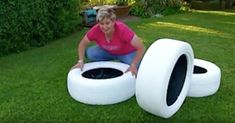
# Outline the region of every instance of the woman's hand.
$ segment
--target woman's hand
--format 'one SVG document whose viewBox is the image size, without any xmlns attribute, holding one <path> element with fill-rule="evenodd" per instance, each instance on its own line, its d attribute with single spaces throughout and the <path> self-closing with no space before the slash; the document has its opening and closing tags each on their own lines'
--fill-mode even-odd
<svg viewBox="0 0 235 123">
<path fill-rule="evenodd" d="M 132 65 L 134 64 L 130 65 L 130 66 L 127 70 L 126 72 L 130 72 L 129 71 L 133 74 L 132 75 L 136 77 L 137 76 L 137 72 L 138 70 L 136 66 L 137 65 Z"/>
<path fill-rule="evenodd" d="M 84 62 L 81 60 L 80 59 L 77 63 L 77 64 L 74 65 L 71 69 L 71 70 L 76 68 L 80 68 L 82 72 L 84 66 Z"/>
</svg>

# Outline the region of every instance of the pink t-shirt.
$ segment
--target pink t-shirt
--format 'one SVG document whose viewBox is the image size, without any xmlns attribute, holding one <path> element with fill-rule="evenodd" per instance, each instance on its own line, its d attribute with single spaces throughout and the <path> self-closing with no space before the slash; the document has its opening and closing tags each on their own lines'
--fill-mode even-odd
<svg viewBox="0 0 235 123">
<path fill-rule="evenodd" d="M 123 23 L 119 21 L 116 21 L 115 24 L 115 30 L 112 38 L 110 42 L 106 41 L 105 35 L 100 28 L 98 24 L 97 24 L 90 29 L 87 33 L 86 35 L 87 37 L 90 41 L 94 41 L 102 48 L 111 54 L 118 55 L 122 55 L 127 54 L 131 52 L 136 50 L 131 44 L 131 42 L 135 34 L 134 32 Z"/>
</svg>

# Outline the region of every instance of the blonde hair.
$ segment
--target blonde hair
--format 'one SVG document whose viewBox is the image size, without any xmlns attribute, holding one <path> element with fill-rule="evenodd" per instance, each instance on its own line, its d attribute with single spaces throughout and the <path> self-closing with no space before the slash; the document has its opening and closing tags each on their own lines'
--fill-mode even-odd
<svg viewBox="0 0 235 123">
<path fill-rule="evenodd" d="M 99 22 L 106 18 L 107 19 L 111 19 L 112 21 L 116 20 L 116 16 L 113 9 L 107 7 L 103 7 L 101 8 L 100 8 L 96 17 L 96 21 Z"/>
</svg>

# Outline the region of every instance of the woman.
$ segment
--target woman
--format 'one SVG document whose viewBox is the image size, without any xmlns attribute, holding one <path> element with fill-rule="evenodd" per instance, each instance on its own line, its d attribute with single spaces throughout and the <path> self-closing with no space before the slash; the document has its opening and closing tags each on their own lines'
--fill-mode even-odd
<svg viewBox="0 0 235 123">
<path fill-rule="evenodd" d="M 123 23 L 119 21 L 116 21 L 116 15 L 115 15 L 113 10 L 109 8 L 104 7 L 99 9 L 96 19 L 97 20 L 97 24 L 90 29 L 83 38 L 80 42 L 78 49 L 79 59 L 77 63 L 73 68 L 79 68 L 83 69 L 84 62 L 84 58 L 85 50 L 88 44 L 93 41 L 96 42 L 97 45 L 90 47 L 86 50 L 86 54 L 89 60 L 94 61 L 95 61 L 118 60 L 123 63 L 129 64 L 130 66 L 127 70 L 127 71 L 131 71 L 132 75 L 136 75 L 138 69 L 139 63 L 144 53 L 144 46 L 139 37 L 128 27 Z"/>
</svg>

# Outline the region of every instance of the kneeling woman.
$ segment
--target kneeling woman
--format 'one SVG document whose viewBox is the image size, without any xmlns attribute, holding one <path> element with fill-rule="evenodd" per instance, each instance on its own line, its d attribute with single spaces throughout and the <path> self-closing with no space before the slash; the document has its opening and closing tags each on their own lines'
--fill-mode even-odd
<svg viewBox="0 0 235 123">
<path fill-rule="evenodd" d="M 89 60 L 94 61 L 118 60 L 123 63 L 129 64 L 131 66 L 126 70 L 131 72 L 134 75 L 138 74 L 137 73 L 139 64 L 144 53 L 144 46 L 140 39 L 128 26 L 121 22 L 116 20 L 116 15 L 115 15 L 113 10 L 109 8 L 104 7 L 99 9 L 96 19 L 98 23 L 89 30 L 80 42 L 78 48 L 79 59 L 77 63 L 73 68 L 79 68 L 83 69 L 84 62 L 84 58 L 85 50 L 87 56 Z M 97 45 L 86 48 L 89 43 L 94 41 Z"/>
</svg>

